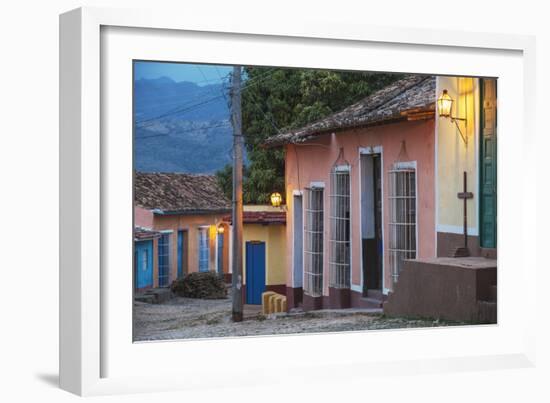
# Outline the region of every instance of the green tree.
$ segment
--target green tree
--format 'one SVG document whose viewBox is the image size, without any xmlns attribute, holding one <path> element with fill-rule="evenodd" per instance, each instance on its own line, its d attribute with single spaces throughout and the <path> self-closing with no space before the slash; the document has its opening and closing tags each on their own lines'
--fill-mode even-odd
<svg viewBox="0 0 550 403">
<path fill-rule="evenodd" d="M 298 128 L 338 111 L 356 102 L 403 76 L 398 74 L 302 69 L 259 67 L 245 67 L 244 72 L 244 80 L 242 92 L 242 115 L 244 139 L 248 163 L 244 171 L 243 196 L 244 204 L 263 204 L 269 202 L 269 195 L 275 190 L 284 195 L 284 150 L 280 148 L 266 148 L 262 145 L 268 137 L 278 133 Z M 226 195 L 231 199 L 232 175 L 231 164 L 217 173 L 221 185 Z"/>
</svg>

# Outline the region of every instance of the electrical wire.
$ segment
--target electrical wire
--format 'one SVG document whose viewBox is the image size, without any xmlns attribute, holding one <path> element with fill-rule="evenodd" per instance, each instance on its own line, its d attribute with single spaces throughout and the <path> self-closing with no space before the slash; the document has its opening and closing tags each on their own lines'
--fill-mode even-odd
<svg viewBox="0 0 550 403">
<path fill-rule="evenodd" d="M 203 97 L 197 97 L 190 101 L 178 107 L 171 110 L 160 115 L 135 122 L 136 125 L 145 126 L 142 124 L 161 119 L 173 115 L 188 112 L 197 108 L 205 105 L 218 99 L 223 97 L 227 99 L 225 93 L 221 94 L 205 100 L 196 104 L 191 104 L 192 101 L 202 98 Z M 260 76 L 247 80 L 240 90 L 241 93 L 246 90 L 249 86 L 257 84 L 264 81 L 269 77 L 269 73 L 273 73 L 270 71 L 266 71 Z"/>
<path fill-rule="evenodd" d="M 208 130 L 215 128 L 222 127 L 229 125 L 230 125 L 230 121 L 223 121 L 225 122 L 210 125 L 201 127 L 199 127 L 183 131 L 186 133 L 190 133 L 199 131 Z M 143 139 L 156 137 L 160 137 L 169 136 L 169 133 L 160 133 L 156 134 L 141 136 L 136 136 L 135 139 Z"/>
</svg>

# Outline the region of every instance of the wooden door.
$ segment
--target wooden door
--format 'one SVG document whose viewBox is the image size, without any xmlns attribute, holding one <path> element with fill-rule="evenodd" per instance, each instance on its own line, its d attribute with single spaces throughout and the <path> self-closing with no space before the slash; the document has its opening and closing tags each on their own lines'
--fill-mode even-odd
<svg viewBox="0 0 550 403">
<path fill-rule="evenodd" d="M 135 289 L 138 290 L 148 288 L 153 286 L 153 240 L 146 240 L 144 241 L 135 241 L 135 248 L 134 265 L 135 273 Z"/>
<path fill-rule="evenodd" d="M 261 304 L 261 296 L 265 289 L 265 280 L 266 276 L 265 269 L 265 242 L 251 241 L 246 242 L 246 304 Z"/>
</svg>

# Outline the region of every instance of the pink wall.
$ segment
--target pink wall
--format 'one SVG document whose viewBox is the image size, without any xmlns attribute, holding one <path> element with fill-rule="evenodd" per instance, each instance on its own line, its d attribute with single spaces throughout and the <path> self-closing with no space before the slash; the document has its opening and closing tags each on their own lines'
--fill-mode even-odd
<svg viewBox="0 0 550 403">
<path fill-rule="evenodd" d="M 151 229 L 153 228 L 154 217 L 153 213 L 149 210 L 142 208 L 138 206 L 134 206 L 134 225 L 137 226 L 146 228 Z"/>
<path fill-rule="evenodd" d="M 387 173 L 397 159 L 401 148 L 401 141 L 406 141 L 407 161 L 417 161 L 417 199 L 418 235 L 417 246 L 419 257 L 435 257 L 435 204 L 434 181 L 434 141 L 435 135 L 434 120 L 395 123 L 367 128 L 354 129 L 320 136 L 308 142 L 298 145 L 287 145 L 285 174 L 286 178 L 287 224 L 287 250 L 292 252 L 293 232 L 292 212 L 293 206 L 293 190 L 302 190 L 314 181 L 325 182 L 324 202 L 325 206 L 324 277 L 324 294 L 328 296 L 328 274 L 329 232 L 330 224 L 328 211 L 329 203 L 330 170 L 337 159 L 341 147 L 344 151 L 343 157 L 351 166 L 351 205 L 352 237 L 351 244 L 352 284 L 358 287 L 361 283 L 361 267 L 362 263 L 361 244 L 360 199 L 360 162 L 359 148 L 382 146 L 383 214 L 384 252 L 384 287 L 391 289 L 391 280 L 387 249 L 389 233 L 388 180 Z M 292 286 L 292 253 L 287 253 L 287 285 Z"/>
</svg>

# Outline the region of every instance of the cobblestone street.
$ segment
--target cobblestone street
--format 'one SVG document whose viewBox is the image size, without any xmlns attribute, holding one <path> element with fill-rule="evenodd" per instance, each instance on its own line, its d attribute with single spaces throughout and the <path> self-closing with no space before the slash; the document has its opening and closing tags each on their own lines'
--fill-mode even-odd
<svg viewBox="0 0 550 403">
<path fill-rule="evenodd" d="M 284 334 L 331 332 L 390 329 L 445 326 L 463 324 L 430 320 L 391 318 L 387 318 L 377 312 L 354 309 L 326 310 L 273 315 L 268 317 L 261 315 L 256 307 L 245 306 L 245 320 L 240 323 L 231 322 L 231 301 L 227 299 L 207 300 L 176 297 L 162 304 L 134 303 L 134 341 L 219 337 L 226 337 Z"/>
</svg>

